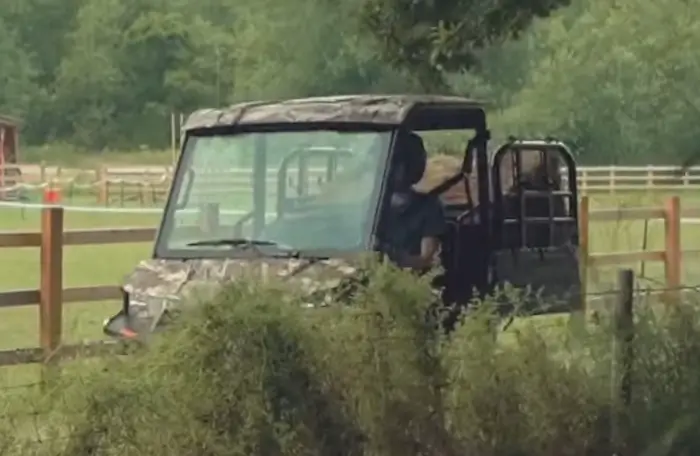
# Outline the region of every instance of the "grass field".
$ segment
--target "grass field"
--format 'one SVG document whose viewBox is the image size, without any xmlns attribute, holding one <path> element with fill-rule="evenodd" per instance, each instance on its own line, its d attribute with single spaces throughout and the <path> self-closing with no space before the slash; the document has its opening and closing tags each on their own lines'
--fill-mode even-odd
<svg viewBox="0 0 700 456">
<path fill-rule="evenodd" d="M 142 258 L 149 254 L 151 245 L 146 244 L 118 244 L 116 245 L 67 247 L 64 256 L 64 287 L 85 286 L 116 283 Z M 0 288 L 4 290 L 23 288 L 37 288 L 39 284 L 39 250 L 34 248 L 3 250 L 3 260 L 0 264 Z M 0 321 L 0 348 L 35 346 L 37 342 L 37 319 L 35 307 L 4 309 Z M 116 308 L 114 303 L 98 303 L 72 304 L 67 306 L 65 319 L 66 337 L 75 339 L 99 337 L 99 322 Z M 66 229 L 126 226 L 155 226 L 158 217 L 150 214 L 114 214 L 67 212 L 65 222 Z M 38 230 L 40 222 L 38 210 L 27 210 L 23 218 L 18 209 L 0 209 L 0 230 Z"/>
<path fill-rule="evenodd" d="M 148 243 L 66 247 L 64 253 L 64 287 L 117 284 L 136 263 L 150 253 L 151 247 Z M 103 338 L 101 330 L 102 321 L 119 309 L 119 302 L 102 301 L 104 302 L 73 303 L 66 306 L 64 312 L 64 341 L 69 343 L 84 340 L 94 340 Z M 16 289 L 39 288 L 40 261 L 38 248 L 3 249 L 0 265 L 0 290 L 4 291 Z M 38 346 L 38 314 L 36 305 L 0 310 L 0 349 Z M 150 214 L 118 214 L 66 212 L 65 229 L 140 226 L 156 226 L 159 216 Z M 20 230 L 25 231 L 38 231 L 40 226 L 39 211 L 34 209 L 26 210 L 24 216 L 19 209 L 0 208 L 0 231 Z M 34 369 L 25 367 L 4 369 L 4 378 L 0 378 L 0 383 L 14 384 L 28 382 L 26 372 Z"/>
<path fill-rule="evenodd" d="M 597 222 L 592 224 L 590 234 L 592 252 L 597 253 L 651 250 L 664 250 L 664 223 L 660 220 L 647 222 L 645 227 L 645 221 Z M 589 274 L 590 285 L 595 289 L 610 289 L 614 287 L 616 276 L 615 271 L 620 267 L 633 267 L 641 279 L 645 279 L 647 285 L 657 287 L 663 285 L 664 277 L 663 263 L 657 262 L 647 262 L 645 266 L 640 263 L 593 269 Z M 591 209 L 625 207 L 661 207 L 671 195 L 659 193 L 648 195 L 643 194 L 620 196 L 591 196 Z M 686 220 L 682 224 L 681 236 L 682 250 L 700 250 L 700 221 Z M 690 285 L 700 284 L 700 257 L 692 257 L 683 261 L 683 283 Z M 700 208 L 700 197 L 692 194 L 683 194 L 681 198 L 681 208 Z"/>
<path fill-rule="evenodd" d="M 67 247 L 64 256 L 64 287 L 118 284 L 137 262 L 150 254 L 151 245 L 143 243 L 102 246 L 85 246 Z M 64 313 L 64 342 L 101 339 L 101 322 L 118 309 L 119 302 L 97 302 L 67 304 Z M 39 284 L 39 250 L 35 248 L 3 249 L 0 265 L 0 291 L 26 288 L 37 288 Z M 36 306 L 0 310 L 0 349 L 36 346 L 38 342 L 38 315 Z M 644 246 L 644 222 L 597 223 L 592 227 L 591 236 L 593 252 L 626 251 L 642 250 Z M 158 221 L 158 214 L 72 212 L 66 211 L 65 229 L 138 226 L 155 227 Z M 0 231 L 35 231 L 39 229 L 39 211 L 29 208 L 23 215 L 19 209 L 0 208 Z M 638 207 L 662 204 L 667 195 L 617 198 L 605 196 L 593 198 L 592 208 L 622 206 Z M 615 280 L 615 267 L 593 271 L 590 275 L 592 288 L 600 290 L 613 289 Z M 663 222 L 649 223 L 646 249 L 663 249 Z M 688 224 L 683 227 L 682 239 L 684 249 L 700 249 L 700 235 L 694 225 Z M 687 284 L 700 284 L 700 269 L 697 261 L 684 261 L 684 279 Z M 645 276 L 650 277 L 652 283 L 663 280 L 663 265 L 658 263 L 646 265 Z M 700 199 L 685 195 L 681 204 L 688 207 L 700 207 Z M 640 272 L 641 265 L 630 265 Z"/>
</svg>

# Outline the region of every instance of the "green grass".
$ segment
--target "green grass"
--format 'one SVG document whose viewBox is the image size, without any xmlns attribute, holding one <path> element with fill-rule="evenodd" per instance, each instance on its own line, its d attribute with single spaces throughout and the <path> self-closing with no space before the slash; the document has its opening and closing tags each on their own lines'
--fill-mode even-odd
<svg viewBox="0 0 700 456">
<path fill-rule="evenodd" d="M 136 263 L 150 254 L 151 245 L 147 243 L 67 247 L 64 252 L 64 287 L 117 284 Z M 118 308 L 118 302 L 90 302 L 66 304 L 64 314 L 64 342 L 101 339 L 101 322 Z M 34 289 L 39 287 L 40 260 L 38 248 L 4 249 L 0 266 L 0 290 L 25 289 Z M 0 310 L 0 349 L 38 346 L 38 315 L 36 305 Z M 115 214 L 67 212 L 64 223 L 66 229 L 90 228 L 105 228 L 119 226 L 155 226 L 158 220 L 157 215 L 145 214 Z M 34 209 L 27 209 L 23 217 L 19 209 L 1 208 L 0 213 L 0 231 L 38 231 L 40 224 L 40 212 Z"/>
<path fill-rule="evenodd" d="M 662 220 L 646 222 L 646 237 L 645 233 L 645 221 L 596 222 L 592 224 L 590 233 L 591 251 L 595 253 L 624 252 L 647 250 L 664 250 L 665 234 L 664 224 Z M 631 267 L 636 271 L 641 282 L 654 287 L 662 286 L 665 279 L 663 264 L 659 262 L 648 262 L 644 265 L 637 263 L 596 268 L 589 273 L 590 284 L 594 289 L 607 290 L 614 288 L 616 279 L 616 271 L 621 267 Z M 618 195 L 617 197 L 605 195 L 591 197 L 591 209 L 622 207 L 661 207 L 671 194 L 659 194 Z M 700 233 L 694 223 L 687 221 L 682 224 L 681 233 L 682 250 L 700 249 Z M 695 256 L 683 260 L 683 282 L 687 285 L 694 285 L 700 283 L 700 263 Z M 700 198 L 691 194 L 681 195 L 681 207 L 700 208 Z"/>
<path fill-rule="evenodd" d="M 124 276 L 141 260 L 150 254 L 152 246 L 148 243 L 130 244 L 70 246 L 64 250 L 64 287 L 119 284 Z M 119 310 L 119 303 L 112 301 L 65 304 L 63 316 L 63 342 L 68 343 L 102 339 L 102 321 Z M 38 248 L 3 249 L 0 265 L 0 290 L 35 289 L 40 285 L 40 261 Z M 24 306 L 0 310 L 0 349 L 35 347 L 39 345 L 38 306 Z M 149 214 L 97 213 L 66 211 L 64 223 L 65 229 L 84 229 L 139 226 L 155 227 L 158 221 L 158 215 Z M 0 231 L 38 231 L 40 227 L 40 211 L 28 208 L 25 212 L 13 208 L 0 208 Z M 0 369 L 0 385 L 19 385 L 36 381 L 37 368 L 33 365 Z"/>
</svg>

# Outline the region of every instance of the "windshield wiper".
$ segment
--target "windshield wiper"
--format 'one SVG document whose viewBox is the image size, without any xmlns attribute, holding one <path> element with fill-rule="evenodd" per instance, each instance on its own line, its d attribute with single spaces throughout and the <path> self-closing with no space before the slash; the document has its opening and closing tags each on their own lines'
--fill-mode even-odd
<svg viewBox="0 0 700 456">
<path fill-rule="evenodd" d="M 257 255 L 261 257 L 266 256 L 265 252 L 261 251 L 259 247 L 264 246 L 272 246 L 285 251 L 284 256 L 295 256 L 296 254 L 291 251 L 291 249 L 280 246 L 277 242 L 264 240 L 259 240 L 244 238 L 219 238 L 221 239 L 216 239 L 197 241 L 186 244 L 189 247 L 199 247 L 211 246 L 215 247 L 222 246 L 248 248 L 252 248 Z M 280 256 L 278 254 L 272 256 Z"/>
<path fill-rule="evenodd" d="M 274 241 L 249 239 L 245 238 L 221 238 L 217 239 L 189 242 L 186 246 L 190 247 L 203 246 L 219 246 L 242 247 L 246 248 L 250 247 L 254 248 L 257 253 L 262 256 L 268 256 L 278 258 L 299 259 L 303 258 L 307 260 L 299 269 L 302 270 L 318 262 L 326 259 L 325 256 L 306 256 L 303 251 L 284 245 L 282 245 Z M 265 254 L 257 248 L 263 246 L 271 246 L 276 247 L 277 251 L 268 255 Z"/>
<path fill-rule="evenodd" d="M 230 246 L 234 247 L 241 246 L 278 246 L 278 243 L 271 241 L 258 240 L 242 238 L 220 238 L 222 239 L 217 239 L 197 241 L 186 244 L 187 247 L 202 246 Z"/>
</svg>

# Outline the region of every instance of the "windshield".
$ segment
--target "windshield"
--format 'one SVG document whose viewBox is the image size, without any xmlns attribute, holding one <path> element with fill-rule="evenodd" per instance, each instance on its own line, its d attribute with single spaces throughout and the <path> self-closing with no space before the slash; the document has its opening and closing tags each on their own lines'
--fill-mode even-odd
<svg viewBox="0 0 700 456">
<path fill-rule="evenodd" d="M 366 250 L 378 198 L 378 189 L 384 170 L 391 132 L 348 132 L 309 130 L 289 132 L 263 132 L 189 137 L 175 177 L 156 246 L 156 257 L 172 257 L 235 256 L 255 243 L 255 252 L 273 255 L 293 251 L 301 255 L 306 251 L 348 251 Z"/>
</svg>

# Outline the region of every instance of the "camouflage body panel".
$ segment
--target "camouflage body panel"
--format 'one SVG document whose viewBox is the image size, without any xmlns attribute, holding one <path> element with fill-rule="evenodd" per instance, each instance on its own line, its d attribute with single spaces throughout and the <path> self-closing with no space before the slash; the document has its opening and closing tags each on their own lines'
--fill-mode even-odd
<svg viewBox="0 0 700 456">
<path fill-rule="evenodd" d="M 122 288 L 129 294 L 128 313 L 135 330 L 140 333 L 153 331 L 166 313 L 180 309 L 184 302 L 195 302 L 199 298 L 211 297 L 226 284 L 238 279 L 250 278 L 263 281 L 274 279 L 280 279 L 286 281 L 304 294 L 337 290 L 343 280 L 354 276 L 359 268 L 359 261 L 332 259 L 325 260 L 264 258 L 260 259 L 220 259 L 172 260 L 154 259 L 143 261 L 126 277 Z"/>
<path fill-rule="evenodd" d="M 388 125 L 398 125 L 403 123 L 414 109 L 424 106 L 430 106 L 460 109 L 481 109 L 482 103 L 462 97 L 430 95 L 345 95 L 341 96 L 317 97 L 277 101 L 264 101 L 235 104 L 227 108 L 217 109 L 202 109 L 194 112 L 186 120 L 183 130 L 202 129 L 238 125 L 308 123 L 366 123 Z"/>
</svg>

